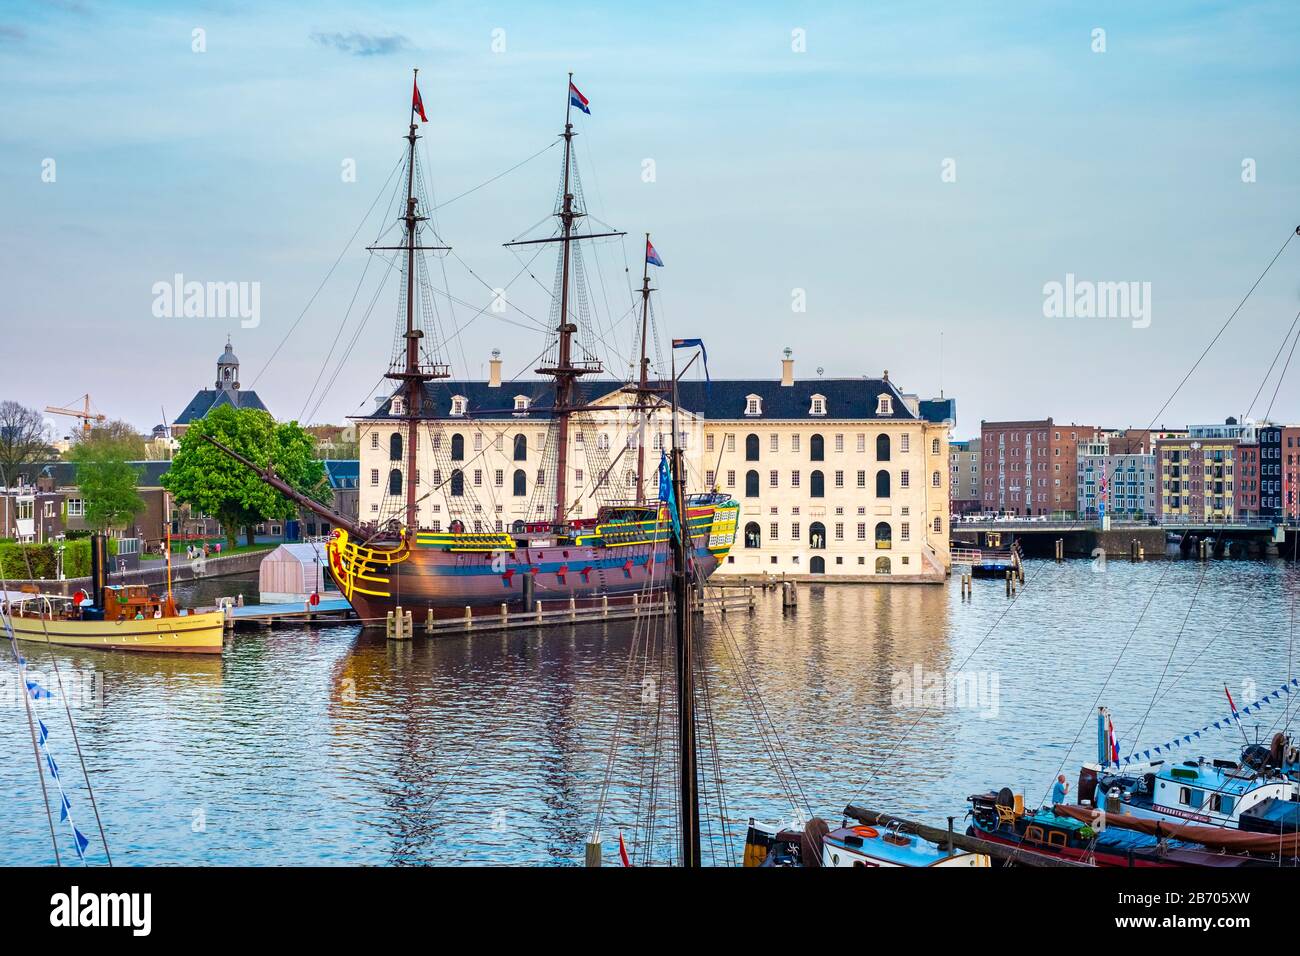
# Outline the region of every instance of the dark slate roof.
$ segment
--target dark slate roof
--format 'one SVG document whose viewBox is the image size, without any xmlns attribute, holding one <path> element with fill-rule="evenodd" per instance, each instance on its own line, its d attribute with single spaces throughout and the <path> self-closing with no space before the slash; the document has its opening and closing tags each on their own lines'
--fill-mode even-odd
<svg viewBox="0 0 1300 956">
<path fill-rule="evenodd" d="M 231 404 L 230 393 L 213 389 L 204 389 L 199 391 L 175 420 L 174 424 L 187 425 L 203 417 L 214 408 L 220 405 Z M 263 403 L 255 391 L 238 391 L 238 407 L 269 411 Z"/>
<path fill-rule="evenodd" d="M 37 478 L 53 476 L 57 488 L 76 487 L 76 466 L 74 462 L 61 460 L 52 462 L 30 464 L 19 469 L 29 484 L 35 484 Z M 165 460 L 146 460 L 129 462 L 137 471 L 137 485 L 142 488 L 161 487 L 161 477 L 170 468 L 170 462 Z"/>
<path fill-rule="evenodd" d="M 709 418 L 766 420 L 877 419 L 877 396 L 884 391 L 893 396 L 893 412 L 885 418 L 896 420 L 917 420 L 893 384 L 878 378 L 800 380 L 788 387 L 775 380 L 745 380 L 685 381 L 678 384 L 681 407 Z M 550 380 L 530 380 L 505 383 L 494 389 L 484 381 L 440 380 L 426 385 L 426 414 L 437 419 L 449 418 L 452 395 L 466 396 L 468 413 L 475 418 L 508 420 L 516 417 L 513 408 L 516 394 L 530 397 L 530 414 L 524 419 L 547 420 L 554 399 Z M 608 379 L 579 382 L 579 400 L 593 401 L 625 387 L 625 383 Z M 745 417 L 746 399 L 752 393 L 761 397 L 762 415 Z M 355 417 L 363 419 L 390 419 L 391 398 L 373 412 Z M 810 416 L 811 399 L 816 393 L 826 398 L 826 416 Z M 956 404 L 950 399 L 938 402 L 945 407 Z"/>
<path fill-rule="evenodd" d="M 948 398 L 941 399 L 923 399 L 919 401 L 920 416 L 930 422 L 956 424 L 956 399 Z"/>
<path fill-rule="evenodd" d="M 331 488 L 335 490 L 354 489 L 358 487 L 359 475 L 359 460 L 355 459 L 344 460 L 334 459 L 327 459 L 323 461 Z"/>
</svg>

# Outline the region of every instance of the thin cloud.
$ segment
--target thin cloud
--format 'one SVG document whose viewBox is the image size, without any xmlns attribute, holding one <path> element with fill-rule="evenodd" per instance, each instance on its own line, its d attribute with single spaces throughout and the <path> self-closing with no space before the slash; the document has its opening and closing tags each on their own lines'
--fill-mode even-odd
<svg viewBox="0 0 1300 956">
<path fill-rule="evenodd" d="M 6 24 L 0 24 L 0 41 L 22 41 L 26 39 L 26 33 L 22 28 Z"/>
<path fill-rule="evenodd" d="M 390 55 L 409 48 L 410 43 L 407 37 L 399 34 L 382 35 L 364 34 L 356 31 L 348 33 L 313 33 L 310 38 L 319 45 L 355 56 L 365 57 Z"/>
</svg>

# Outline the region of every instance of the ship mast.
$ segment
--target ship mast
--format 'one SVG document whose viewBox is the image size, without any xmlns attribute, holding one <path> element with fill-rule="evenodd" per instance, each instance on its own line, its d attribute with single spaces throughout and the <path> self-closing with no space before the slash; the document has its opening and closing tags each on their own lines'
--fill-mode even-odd
<svg viewBox="0 0 1300 956">
<path fill-rule="evenodd" d="M 636 502 L 639 506 L 645 502 L 644 481 L 645 457 L 645 444 L 647 420 L 646 407 L 650 390 L 648 383 L 649 360 L 647 356 L 648 305 L 651 290 L 648 277 L 649 258 L 648 253 L 643 255 L 642 313 L 641 318 L 639 376 L 637 392 L 638 431 L 638 446 L 636 476 Z M 646 236 L 647 250 L 649 249 L 650 235 L 647 231 Z"/>
<path fill-rule="evenodd" d="M 419 351 L 423 331 L 415 325 L 415 294 L 416 252 L 430 250 L 448 251 L 449 246 L 419 246 L 417 240 L 418 225 L 429 217 L 418 215 L 418 199 L 414 191 L 417 134 L 416 115 L 416 95 L 418 91 L 418 67 L 413 72 L 413 92 L 408 135 L 408 164 L 406 209 L 402 219 L 405 226 L 404 244 L 400 246 L 369 246 L 371 250 L 403 251 L 406 257 L 406 287 L 404 347 L 404 365 L 401 371 L 391 371 L 384 377 L 401 382 L 405 401 L 406 440 L 405 457 L 405 527 L 410 535 L 418 531 L 417 485 L 416 478 L 418 466 L 418 423 L 423 418 L 424 384 L 435 379 L 449 377 L 450 372 L 446 365 L 421 365 Z"/>
<path fill-rule="evenodd" d="M 589 359 L 575 364 L 572 353 L 572 338 L 578 329 L 570 320 L 569 307 L 571 260 L 571 242 L 583 239 L 625 235 L 616 231 L 575 235 L 573 229 L 575 222 L 586 214 L 576 206 L 571 177 L 573 127 L 571 120 L 573 75 L 570 71 L 566 88 L 566 120 L 563 134 L 564 144 L 564 158 L 562 204 L 557 216 L 561 224 L 561 234 L 549 239 L 505 243 L 506 247 L 555 242 L 562 243 L 557 359 L 553 366 L 535 369 L 538 374 L 551 376 L 554 380 L 554 398 L 553 413 L 557 426 L 557 466 L 554 519 L 557 528 L 565 522 L 566 506 L 569 430 L 570 417 L 576 409 L 574 401 L 574 386 L 579 376 L 601 371 L 600 363 Z"/>
<path fill-rule="evenodd" d="M 672 370 L 672 431 L 671 473 L 673 500 L 669 505 L 675 510 L 676 526 L 670 534 L 673 575 L 678 725 L 680 866 L 699 867 L 701 863 L 698 762 L 695 707 L 694 652 L 693 644 L 692 591 L 688 563 L 693 544 L 690 537 L 685 496 L 684 453 L 677 441 L 678 427 L 677 379 L 674 362 Z"/>
</svg>

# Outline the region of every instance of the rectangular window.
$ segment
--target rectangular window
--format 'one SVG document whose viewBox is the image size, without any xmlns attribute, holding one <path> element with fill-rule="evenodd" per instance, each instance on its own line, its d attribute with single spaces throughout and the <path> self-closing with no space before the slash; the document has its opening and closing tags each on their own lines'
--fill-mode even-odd
<svg viewBox="0 0 1300 956">
<path fill-rule="evenodd" d="M 584 479 L 584 474 L 583 469 L 579 468 L 575 470 L 575 484 L 582 484 Z"/>
<path fill-rule="evenodd" d="M 81 517 L 84 513 L 84 507 L 83 500 L 78 498 L 69 498 L 67 502 L 67 512 L 69 517 Z"/>
<path fill-rule="evenodd" d="M 857 487 L 863 490 L 866 486 L 866 472 L 860 469 L 857 473 Z"/>
<path fill-rule="evenodd" d="M 707 488 L 712 489 L 715 483 L 715 472 L 709 469 L 706 473 L 706 484 Z"/>
<path fill-rule="evenodd" d="M 900 473 L 899 483 L 901 488 L 906 488 L 910 487 L 910 471 L 904 468 Z"/>
<path fill-rule="evenodd" d="M 371 437 L 371 449 L 379 449 L 379 432 L 372 432 Z"/>
<path fill-rule="evenodd" d="M 834 482 L 836 488 L 844 488 L 844 472 L 841 470 L 836 470 L 834 474 Z"/>
<path fill-rule="evenodd" d="M 779 486 L 779 472 L 776 470 L 771 470 L 769 474 L 769 487 L 775 488 Z"/>
<path fill-rule="evenodd" d="M 791 530 L 792 540 L 797 542 L 800 536 L 801 526 L 799 522 L 794 522 L 791 526 Z"/>
<path fill-rule="evenodd" d="M 733 470 L 727 470 L 727 479 L 726 483 L 728 488 L 734 488 L 736 481 L 736 472 Z"/>
<path fill-rule="evenodd" d="M 835 452 L 844 452 L 844 434 L 835 434 Z"/>
<path fill-rule="evenodd" d="M 483 451 L 483 434 L 480 432 L 476 432 L 474 438 L 474 451 Z"/>
<path fill-rule="evenodd" d="M 844 540 L 844 524 L 838 521 L 835 525 L 835 540 L 840 541 Z"/>
<path fill-rule="evenodd" d="M 796 488 L 800 487 L 800 472 L 794 469 L 791 473 L 791 487 Z"/>
<path fill-rule="evenodd" d="M 797 454 L 800 450 L 800 436 L 794 433 L 791 437 L 791 451 Z"/>
<path fill-rule="evenodd" d="M 866 523 L 860 521 L 857 525 L 857 540 L 862 541 L 866 541 L 867 531 Z"/>
<path fill-rule="evenodd" d="M 910 436 L 907 432 L 900 436 L 900 452 L 907 453 L 910 449 Z"/>
<path fill-rule="evenodd" d="M 496 487 L 503 487 L 504 481 L 504 473 L 502 469 L 496 469 L 494 472 L 494 483 Z"/>
<path fill-rule="evenodd" d="M 481 469 L 475 469 L 473 479 L 473 483 L 475 487 L 482 487 L 482 478 L 483 474 Z M 579 470 L 579 476 L 578 481 L 581 482 L 581 473 Z"/>
<path fill-rule="evenodd" d="M 779 532 L 779 524 L 776 522 L 771 522 L 769 529 L 769 540 L 774 541 L 778 540 Z"/>
<path fill-rule="evenodd" d="M 902 522 L 900 525 L 900 541 L 910 541 L 910 522 Z"/>
<path fill-rule="evenodd" d="M 706 437 L 706 450 L 710 452 L 714 450 L 714 435 L 709 433 Z"/>
<path fill-rule="evenodd" d="M 865 441 L 866 437 L 864 433 L 859 433 L 856 437 L 856 451 L 859 453 L 865 453 Z"/>
<path fill-rule="evenodd" d="M 379 486 L 379 469 L 372 469 L 370 473 L 370 482 L 372 486 Z"/>
<path fill-rule="evenodd" d="M 769 446 L 771 452 L 779 452 L 779 436 L 776 432 L 770 435 Z"/>
<path fill-rule="evenodd" d="M 725 441 L 725 451 L 728 453 L 734 453 L 735 449 L 735 438 L 734 434 L 727 434 Z"/>
</svg>

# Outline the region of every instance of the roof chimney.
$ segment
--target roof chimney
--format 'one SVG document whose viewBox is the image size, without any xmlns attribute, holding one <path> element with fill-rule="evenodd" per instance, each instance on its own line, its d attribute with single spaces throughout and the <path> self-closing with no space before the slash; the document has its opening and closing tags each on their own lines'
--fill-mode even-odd
<svg viewBox="0 0 1300 956">
<path fill-rule="evenodd" d="M 495 388 L 501 387 L 501 375 L 502 361 L 500 357 L 501 353 L 499 349 L 493 349 L 489 365 L 489 376 L 488 387 Z"/>
<path fill-rule="evenodd" d="M 791 349 L 787 347 L 783 352 L 781 384 L 784 387 L 792 387 L 794 383 L 793 362 Z"/>
</svg>

